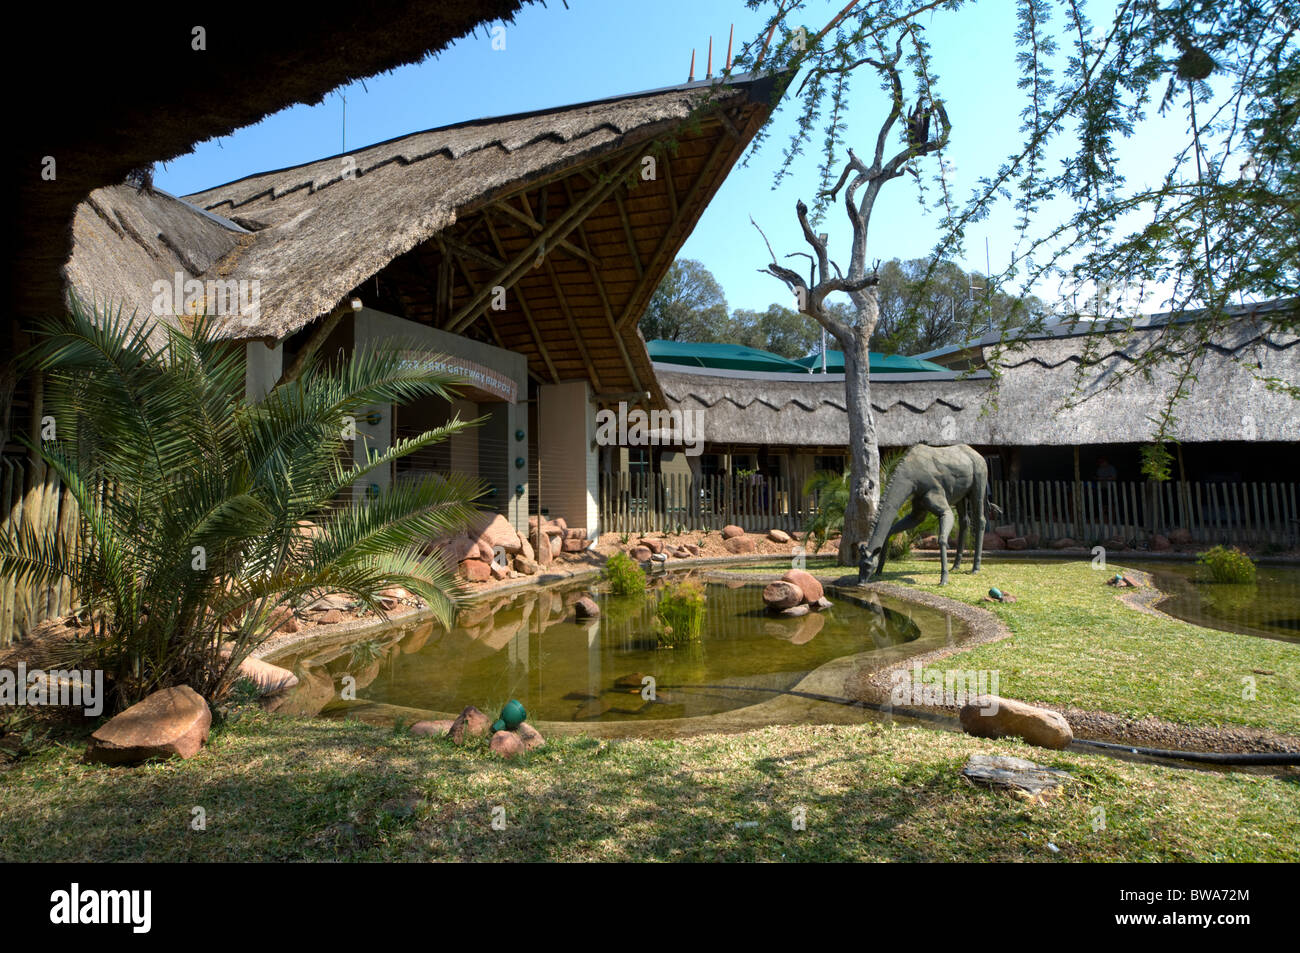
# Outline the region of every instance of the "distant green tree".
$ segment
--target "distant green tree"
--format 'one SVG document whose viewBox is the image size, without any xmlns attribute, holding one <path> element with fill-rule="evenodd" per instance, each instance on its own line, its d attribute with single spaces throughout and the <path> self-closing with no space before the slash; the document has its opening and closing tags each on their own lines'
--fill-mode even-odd
<svg viewBox="0 0 1300 953">
<path fill-rule="evenodd" d="M 690 259 L 680 259 L 673 264 L 656 289 L 638 326 L 646 341 L 657 340 L 706 342 L 718 340 L 718 330 L 729 325 L 729 311 L 725 295 L 714 277 L 701 262 Z"/>
<path fill-rule="evenodd" d="M 736 308 L 727 328 L 716 339 L 765 350 L 791 359 L 804 357 L 813 352 L 820 339 L 819 330 L 797 312 L 774 302 L 763 312 Z"/>
</svg>

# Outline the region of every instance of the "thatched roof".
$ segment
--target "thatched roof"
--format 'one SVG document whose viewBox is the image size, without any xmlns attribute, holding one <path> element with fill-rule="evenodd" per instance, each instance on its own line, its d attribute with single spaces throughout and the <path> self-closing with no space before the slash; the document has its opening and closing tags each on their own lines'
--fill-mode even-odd
<svg viewBox="0 0 1300 953">
<path fill-rule="evenodd" d="M 872 380 L 871 394 L 879 442 L 883 445 L 966 443 L 979 446 L 1076 445 L 1150 442 L 1155 430 L 1150 417 L 1158 412 L 1176 384 L 1175 367 L 1155 369 L 1150 380 L 1135 374 L 1116 384 L 1114 376 L 1150 343 L 1144 336 L 1159 333 L 1157 326 L 1129 334 L 1107 334 L 1096 365 L 1090 365 L 1074 407 L 1064 407 L 1074 390 L 1086 339 L 1082 336 L 1044 336 L 1025 342 L 1017 352 L 1004 354 L 996 380 L 985 371 L 964 378 L 958 371 L 897 381 L 880 375 Z M 1300 337 L 1267 332 L 1251 321 L 1241 320 L 1199 356 L 1187 400 L 1179 405 L 1173 437 L 1187 443 L 1226 441 L 1294 442 L 1300 439 L 1300 402 L 1270 389 L 1261 377 L 1300 382 Z M 703 376 L 660 371 L 659 376 L 671 408 L 705 410 L 704 437 L 710 443 L 782 446 L 847 445 L 848 433 L 842 377 L 801 382 Z"/>
<path fill-rule="evenodd" d="M 136 197 L 132 189 L 100 189 L 79 213 L 77 242 L 68 275 L 85 294 L 100 280 L 132 308 L 148 313 L 155 273 L 183 263 L 187 277 L 258 282 L 257 312 L 225 321 L 221 333 L 230 338 L 284 339 L 329 312 L 353 292 L 370 306 L 527 354 L 534 377 L 548 381 L 589 378 L 598 393 L 610 398 L 658 392 L 636 323 L 655 287 L 720 183 L 770 113 L 770 80 L 741 79 L 724 86 L 704 83 L 425 131 L 308 164 L 252 176 L 186 197 L 186 201 L 219 217 L 184 222 L 184 204 Z M 115 228 L 113 218 L 95 209 L 131 205 L 124 218 L 158 219 L 155 230 Z M 115 261 L 144 260 L 140 250 L 107 253 L 114 244 L 141 246 L 150 267 L 123 271 Z M 507 289 L 505 310 L 488 310 L 487 290 L 499 284 Z M 642 180 L 643 158 L 657 152 L 656 177 Z"/>
<path fill-rule="evenodd" d="M 289 4 L 230 4 L 205 7 L 201 15 L 176 3 L 101 4 L 79 7 L 72 36 L 66 8 L 55 4 L 24 5 L 10 34 L 23 50 L 10 58 L 10 88 L 23 90 L 10 103 L 11 121 L 22 133 L 7 151 L 12 168 L 7 180 L 17 184 L 15 226 L 21 254 L 10 256 L 13 313 L 24 318 L 54 312 L 64 305 L 61 269 L 71 250 L 74 209 L 94 189 L 122 182 L 129 171 L 187 153 L 196 142 L 228 134 L 296 103 L 316 103 L 338 86 L 420 60 L 488 21 L 511 18 L 525 0 L 441 0 L 437 4 L 404 0 L 373 0 L 320 13 Z M 32 62 L 76 78 L 74 83 L 30 81 Z M 192 31 L 200 23 L 206 31 L 206 50 L 192 49 Z M 42 174 L 46 156 L 57 162 L 55 179 Z M 90 40 L 94 47 L 77 46 L 77 37 Z"/>
</svg>

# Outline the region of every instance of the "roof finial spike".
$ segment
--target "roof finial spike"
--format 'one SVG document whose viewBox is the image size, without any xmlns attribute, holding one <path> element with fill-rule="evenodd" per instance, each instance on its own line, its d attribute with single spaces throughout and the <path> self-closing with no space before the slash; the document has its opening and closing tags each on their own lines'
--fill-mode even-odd
<svg viewBox="0 0 1300 953">
<path fill-rule="evenodd" d="M 688 82 L 694 82 L 695 49 L 692 49 L 690 68 L 688 79 Z"/>
<path fill-rule="evenodd" d="M 712 52 L 712 38 L 711 35 L 709 39 L 706 79 L 712 78 L 711 56 Z"/>
<path fill-rule="evenodd" d="M 727 54 L 725 71 L 728 75 L 731 69 L 732 57 L 732 43 L 734 35 L 734 23 L 730 26 Z"/>
</svg>

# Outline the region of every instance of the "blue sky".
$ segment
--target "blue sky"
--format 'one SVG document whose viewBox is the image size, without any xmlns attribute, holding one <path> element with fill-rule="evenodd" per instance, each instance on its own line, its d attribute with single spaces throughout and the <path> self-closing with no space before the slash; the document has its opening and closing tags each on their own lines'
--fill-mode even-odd
<svg viewBox="0 0 1300 953">
<path fill-rule="evenodd" d="M 331 156 L 348 149 L 459 121 L 555 106 L 677 84 L 686 80 L 692 48 L 696 50 L 697 78 L 702 78 L 708 38 L 713 35 L 715 68 L 725 56 L 728 28 L 735 22 L 736 47 L 760 30 L 762 19 L 736 0 L 568 0 L 568 10 L 557 0 L 550 0 L 549 9 L 530 4 L 505 31 L 505 50 L 495 50 L 484 28 L 428 61 L 348 86 L 315 107 L 293 107 L 223 139 L 211 141 L 156 170 L 156 184 L 175 194 L 186 194 L 247 175 Z M 956 197 L 965 196 L 981 174 L 990 174 L 1018 143 L 1022 95 L 1016 86 L 1013 3 L 986 0 L 955 13 L 925 17 L 953 130 L 949 156 L 955 165 Z M 719 280 L 732 307 L 762 309 L 775 300 L 789 304 L 789 294 L 776 279 L 757 273 L 769 257 L 749 215 L 761 224 L 779 255 L 804 249 L 792 208 L 800 197 L 810 201 L 816 182 L 816 155 L 806 156 L 776 191 L 772 189 L 773 176 L 796 115 L 789 99 L 773 120 L 770 138 L 747 165 L 735 168 L 680 254 L 703 261 Z M 936 217 L 919 206 L 913 179 L 905 176 L 885 185 L 873 216 L 868 255 L 874 259 L 925 257 L 937 239 Z M 986 237 L 995 273 L 1005 266 L 1016 238 L 1012 210 L 1003 207 L 969 232 L 966 267 L 984 270 Z M 872 77 L 862 76 L 850 100 L 850 134 L 868 151 L 888 102 Z M 1184 125 L 1176 115 L 1142 130 L 1126 151 L 1136 172 L 1156 175 L 1168 139 Z M 848 228 L 840 208 L 828 216 L 832 255 L 847 246 Z M 821 25 L 843 2 L 812 3 L 805 22 Z"/>
</svg>

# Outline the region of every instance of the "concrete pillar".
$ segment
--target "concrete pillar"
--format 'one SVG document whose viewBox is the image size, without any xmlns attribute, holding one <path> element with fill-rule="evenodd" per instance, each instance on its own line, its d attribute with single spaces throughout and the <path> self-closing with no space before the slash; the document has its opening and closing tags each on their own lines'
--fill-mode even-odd
<svg viewBox="0 0 1300 953">
<path fill-rule="evenodd" d="M 282 343 L 269 347 L 259 341 L 246 342 L 246 402 L 251 403 L 259 402 L 274 386 L 283 372 L 283 347 Z"/>
<path fill-rule="evenodd" d="M 592 536 L 599 532 L 598 519 L 599 453 L 595 444 L 596 426 L 596 411 L 590 399 L 589 386 L 587 381 L 572 381 L 539 387 L 538 437 L 541 493 L 541 507 L 547 510 L 550 518 L 563 517 L 571 527 L 586 527 Z"/>
</svg>

